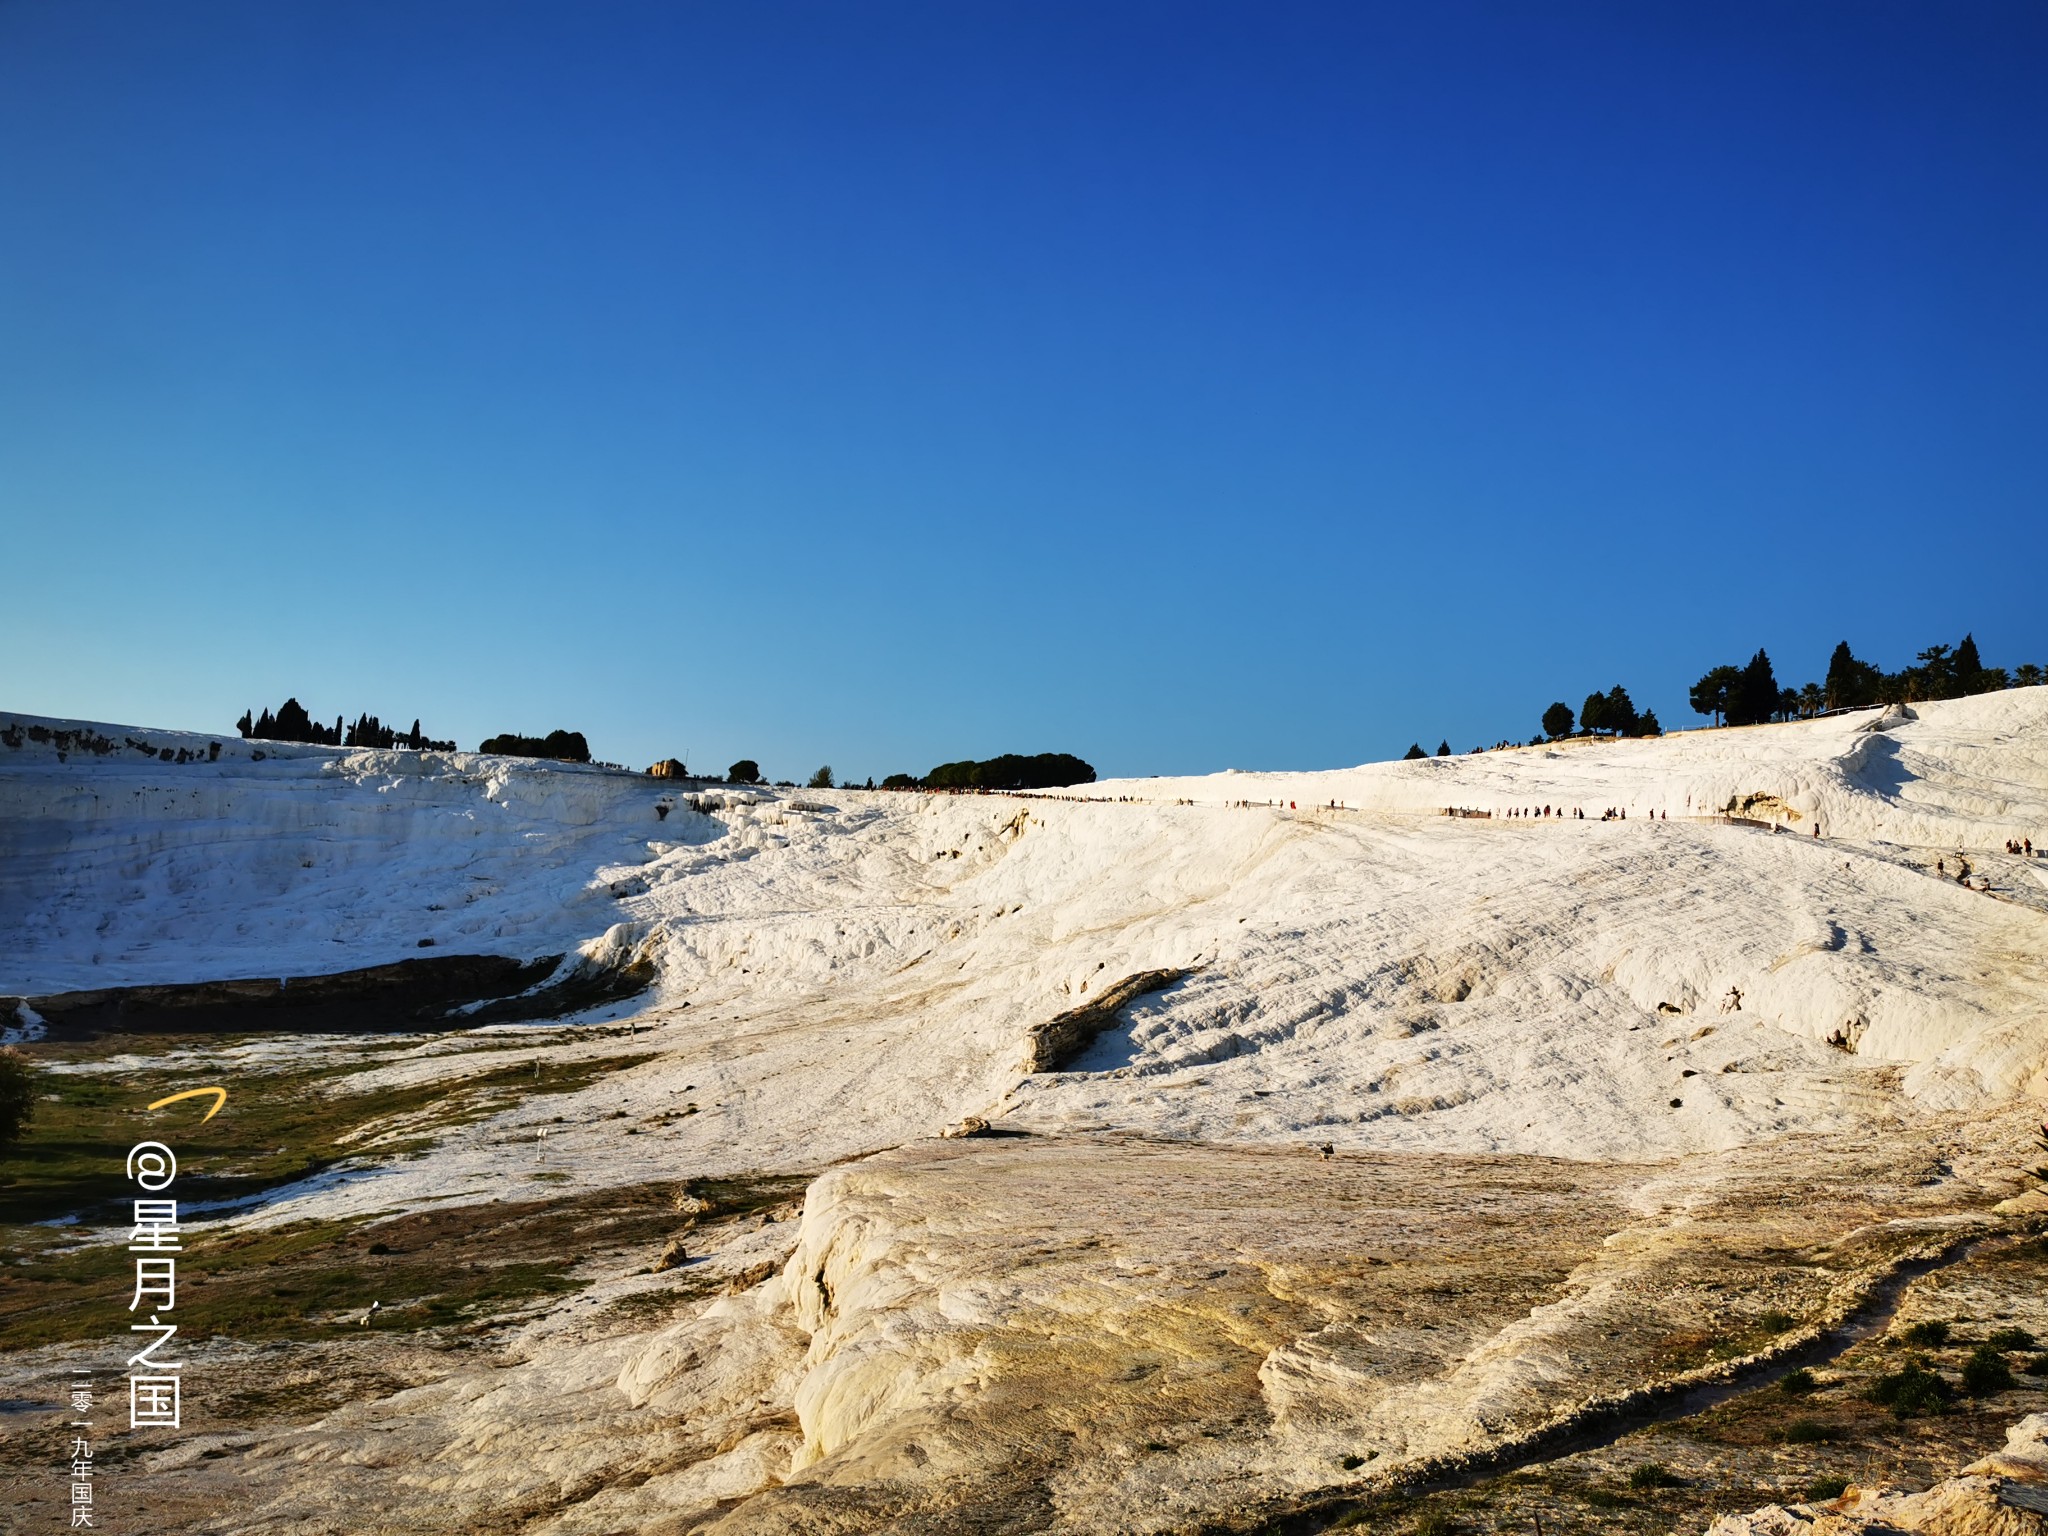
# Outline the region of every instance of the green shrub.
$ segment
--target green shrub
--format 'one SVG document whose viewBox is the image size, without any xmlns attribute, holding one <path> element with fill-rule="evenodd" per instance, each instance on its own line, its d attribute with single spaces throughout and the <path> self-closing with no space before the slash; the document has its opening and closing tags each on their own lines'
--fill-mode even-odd
<svg viewBox="0 0 2048 1536">
<path fill-rule="evenodd" d="M 1828 1425 L 1813 1418 L 1800 1418 L 1792 1421 L 1787 1427 L 1784 1434 L 1785 1442 L 1792 1444 L 1812 1444 L 1833 1439 L 1833 1429 Z"/>
<path fill-rule="evenodd" d="M 1839 1477 L 1829 1476 L 1816 1479 L 1806 1488 L 1806 1499 L 1811 1502 L 1827 1502 L 1841 1497 L 1849 1486 L 1847 1480 Z"/>
<path fill-rule="evenodd" d="M 1414 1528 L 1415 1536 L 1450 1536 L 1456 1527 L 1448 1515 L 1438 1511 L 1427 1511 L 1418 1519 Z"/>
<path fill-rule="evenodd" d="M 479 753 L 516 756 L 585 763 L 591 760 L 590 750 L 583 733 L 557 729 L 540 738 L 509 733 L 494 736 L 483 741 L 478 748 Z"/>
<path fill-rule="evenodd" d="M 0 1149 L 14 1144 L 26 1130 L 32 1118 L 36 1101 L 34 1067 L 13 1047 L 0 1048 Z"/>
<path fill-rule="evenodd" d="M 1908 1343 L 1923 1347 L 1938 1347 L 1947 1343 L 1951 1333 L 1951 1325 L 1945 1321 L 1935 1320 L 1924 1320 L 1908 1326 L 1903 1332 L 1903 1336 Z"/>
<path fill-rule="evenodd" d="M 938 789 L 1028 790 L 1091 783 L 1097 778 L 1093 766 L 1066 752 L 1029 755 L 1005 754 L 983 761 L 966 760 L 938 765 L 923 779 L 924 787 Z"/>
<path fill-rule="evenodd" d="M 1779 1385 L 1781 1392 L 1789 1396 L 1801 1396 L 1810 1394 L 1819 1389 L 1819 1383 L 1810 1369 L 1803 1367 L 1795 1369 L 1782 1378 Z"/>
<path fill-rule="evenodd" d="M 1989 1344 L 1982 1344 L 1974 1350 L 1962 1370 L 1963 1387 L 1971 1396 L 1984 1397 L 2010 1390 L 2016 1385 L 2013 1375 L 2001 1353 Z"/>
<path fill-rule="evenodd" d="M 1628 1502 L 1623 1496 L 1611 1490 L 1595 1486 L 1590 1486 L 1581 1490 L 1580 1496 L 1584 1502 L 1595 1508 L 1608 1509 L 1620 1508 Z"/>
<path fill-rule="evenodd" d="M 1340 1459 L 1340 1466 L 1345 1470 L 1353 1470 L 1360 1466 L 1365 1464 L 1365 1458 L 1355 1454 L 1348 1454 Z"/>
<path fill-rule="evenodd" d="M 1682 1486 L 1682 1480 L 1673 1475 L 1663 1464 L 1656 1462 L 1645 1462 L 1636 1466 L 1629 1474 L 1629 1483 L 1632 1489 L 1643 1490 Z"/>
<path fill-rule="evenodd" d="M 810 789 L 831 789 L 835 787 L 833 769 L 828 765 L 820 767 L 811 777 L 806 787 Z"/>
<path fill-rule="evenodd" d="M 761 782 L 761 773 L 757 762 L 750 759 L 740 759 L 729 767 L 727 777 L 729 782 L 744 784 L 753 784 Z"/>
<path fill-rule="evenodd" d="M 1783 1333 L 1793 1328 L 1798 1320 L 1790 1314 L 1777 1310 L 1769 1310 L 1760 1315 L 1757 1320 L 1757 1326 L 1762 1330 L 1775 1334 Z"/>
<path fill-rule="evenodd" d="M 2028 1374 L 2036 1376 L 2048 1376 L 2048 1353 L 2042 1353 L 2035 1356 L 2023 1365 L 2022 1369 Z"/>
<path fill-rule="evenodd" d="M 1900 1370 L 1882 1375 L 1873 1382 L 1867 1392 L 1868 1400 L 1891 1409 L 1895 1417 L 1902 1419 L 1921 1413 L 1936 1415 L 1943 1413 L 1954 1397 L 1954 1389 L 1941 1377 L 1927 1368 L 1919 1359 L 1910 1359 Z"/>
<path fill-rule="evenodd" d="M 2011 1351 L 2030 1350 L 2036 1347 L 2037 1340 L 2028 1330 L 2014 1325 L 1996 1329 L 1987 1339 L 1988 1346 L 1999 1351 Z"/>
</svg>

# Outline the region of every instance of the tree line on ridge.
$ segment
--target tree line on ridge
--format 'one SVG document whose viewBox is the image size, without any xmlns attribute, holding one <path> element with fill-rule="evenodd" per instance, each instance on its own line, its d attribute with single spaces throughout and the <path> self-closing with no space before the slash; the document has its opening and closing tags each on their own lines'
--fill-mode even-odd
<svg viewBox="0 0 2048 1536">
<path fill-rule="evenodd" d="M 1854 655 L 1846 639 L 1835 647 L 1823 682 L 1808 682 L 1797 689 L 1780 683 L 1766 650 L 1760 647 L 1746 665 L 1715 665 L 1690 688 L 1687 701 L 1696 713 L 1709 717 L 1714 725 L 1747 725 L 1812 718 L 1830 711 L 1944 699 L 2038 685 L 2048 680 L 2048 670 L 2032 662 L 2010 668 L 1984 666 L 1972 633 L 1955 646 L 1935 644 L 1918 653 L 1913 664 L 1892 673 Z M 1542 713 L 1540 733 L 1529 739 L 1532 746 L 1579 736 L 1654 737 L 1663 733 L 1653 709 L 1638 712 L 1620 684 L 1607 692 L 1590 694 L 1576 713 L 1563 701 L 1554 702 Z M 1407 761 L 1430 756 L 1418 742 L 1403 755 Z M 1446 740 L 1434 755 L 1452 755 Z M 1494 749 L 1522 745 L 1504 739 Z"/>
</svg>

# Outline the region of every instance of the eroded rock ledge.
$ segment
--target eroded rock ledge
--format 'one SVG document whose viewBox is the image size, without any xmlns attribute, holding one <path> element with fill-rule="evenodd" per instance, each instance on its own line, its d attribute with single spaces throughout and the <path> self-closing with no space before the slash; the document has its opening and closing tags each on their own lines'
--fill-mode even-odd
<svg viewBox="0 0 2048 1536">
<path fill-rule="evenodd" d="M 1020 1069 L 1027 1074 L 1061 1071 L 1092 1044 L 1097 1036 L 1113 1024 L 1120 1011 L 1141 996 L 1163 990 L 1180 982 L 1189 972 L 1178 967 L 1142 971 L 1109 985 L 1095 999 L 1030 1028 Z"/>
</svg>

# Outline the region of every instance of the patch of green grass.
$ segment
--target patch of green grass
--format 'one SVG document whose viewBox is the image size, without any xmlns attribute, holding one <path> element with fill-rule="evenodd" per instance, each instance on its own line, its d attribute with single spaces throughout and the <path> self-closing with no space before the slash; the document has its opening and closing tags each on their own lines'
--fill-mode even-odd
<svg viewBox="0 0 2048 1536">
<path fill-rule="evenodd" d="M 1826 1476 L 1814 1479 L 1805 1490 L 1807 1502 L 1827 1502 L 1841 1497 L 1849 1485 L 1846 1479 L 1834 1476 Z"/>
<path fill-rule="evenodd" d="M 369 1225 L 366 1218 L 188 1237 L 179 1268 L 178 1319 L 187 1337 L 318 1339 L 355 1326 L 373 1301 L 383 1303 L 370 1327 L 416 1331 L 467 1325 L 577 1287 L 569 1272 L 597 1244 L 650 1247 L 676 1229 L 675 1186 L 667 1181 L 604 1189 L 564 1198 L 490 1202 L 414 1213 Z M 64 1252 L 43 1229 L 31 1229 L 46 1240 L 33 1263 L 7 1272 L 36 1282 L 0 1287 L 0 1350 L 103 1335 L 125 1318 L 133 1282 L 132 1258 L 121 1245 L 102 1242 Z M 711 1181 L 696 1185 L 700 1222 L 744 1215 L 786 1200 L 807 1181 L 797 1175 Z M 669 1291 L 670 1300 L 688 1299 L 688 1282 Z"/>
<path fill-rule="evenodd" d="M 1818 1390 L 1819 1382 L 1810 1369 L 1801 1367 L 1790 1372 L 1779 1381 L 1780 1392 L 1788 1396 L 1806 1396 Z"/>
<path fill-rule="evenodd" d="M 16 1260 L 0 1293 L 0 1349 L 102 1334 L 132 1295 L 132 1259 L 121 1242 L 137 1188 L 125 1177 L 127 1149 L 144 1139 L 165 1142 L 180 1159 L 171 1194 L 186 1211 L 202 1202 L 242 1199 L 303 1180 L 347 1160 L 381 1162 L 413 1155 L 455 1126 L 513 1107 L 532 1094 L 568 1092 L 652 1058 L 653 1053 L 533 1067 L 531 1060 L 493 1068 L 501 1052 L 489 1041 L 445 1063 L 448 1074 L 485 1062 L 482 1071 L 365 1093 L 349 1092 L 349 1079 L 418 1045 L 410 1039 L 356 1039 L 274 1070 L 194 1068 L 198 1049 L 190 1038 L 113 1037 L 29 1048 L 41 1065 L 97 1065 L 136 1056 L 140 1064 L 123 1071 L 38 1073 L 39 1111 L 27 1137 L 0 1157 L 0 1247 Z M 355 1241 L 355 1222 L 306 1224 L 232 1236 L 188 1236 L 179 1267 L 178 1321 L 193 1332 L 245 1337 L 301 1336 L 309 1320 L 383 1300 L 387 1309 L 447 1295 L 489 1301 L 502 1287 L 482 1278 L 489 1266 L 393 1259 L 384 1228 L 368 1249 Z M 202 1100 L 151 1112 L 148 1103 L 211 1082 L 228 1088 L 228 1101 L 211 1119 L 200 1119 Z M 236 1035 L 202 1042 L 220 1053 L 270 1037 Z M 512 1288 L 533 1295 L 555 1283 L 525 1270 Z M 494 1205 L 490 1223 L 523 1207 Z M 65 1215 L 77 1218 L 69 1228 L 39 1225 Z M 555 1252 L 577 1254 L 583 1247 L 566 1241 Z"/>
<path fill-rule="evenodd" d="M 1744 1353 L 1743 1349 L 1725 1336 L 1695 1331 L 1670 1334 L 1655 1347 L 1651 1360 L 1659 1371 L 1679 1372 Z"/>
<path fill-rule="evenodd" d="M 2018 1351 L 2035 1349 L 2037 1342 L 2034 1335 L 2027 1329 L 2015 1326 L 2006 1326 L 1993 1331 L 1988 1337 L 1986 1343 L 1990 1348 L 2000 1351 Z"/>
<path fill-rule="evenodd" d="M 1624 1496 L 1612 1490 L 1595 1485 L 1591 1485 L 1579 1491 L 1579 1497 L 1585 1503 L 1593 1507 L 1603 1509 L 1613 1509 L 1625 1506 L 1628 1501 Z"/>
<path fill-rule="evenodd" d="M 1673 1474 L 1661 1463 L 1652 1461 L 1638 1464 L 1629 1474 L 1630 1487 L 1639 1491 L 1682 1486 L 1684 1482 Z"/>
<path fill-rule="evenodd" d="M 1455 1523 L 1447 1513 L 1431 1510 L 1424 1513 L 1418 1518 L 1413 1529 L 1416 1536 L 1450 1536 L 1457 1528 Z"/>
<path fill-rule="evenodd" d="M 1948 1343 L 1952 1331 L 1950 1322 L 1929 1319 L 1917 1322 L 1904 1329 L 1902 1336 L 1908 1344 L 1929 1348 L 1939 1347 Z"/>
<path fill-rule="evenodd" d="M 350 1093 L 346 1080 L 416 1042 L 350 1043 L 346 1059 L 318 1058 L 273 1072 L 196 1070 L 189 1066 L 147 1064 L 119 1073 L 37 1073 L 36 1089 L 56 1102 L 40 1102 L 29 1132 L 0 1159 L 0 1229 L 76 1215 L 85 1225 L 117 1221 L 135 1192 L 125 1175 L 125 1154 L 139 1140 L 160 1140 L 173 1148 L 180 1165 L 173 1192 L 184 1204 L 242 1198 L 310 1177 L 352 1156 L 395 1159 L 430 1143 L 447 1130 L 514 1106 L 530 1096 L 571 1091 L 654 1058 L 654 1052 L 545 1066 L 537 1076 L 530 1061 L 366 1093 Z M 190 1055 L 190 1043 L 116 1038 L 79 1045 L 28 1048 L 40 1064 L 91 1063 L 124 1054 Z M 151 1113 L 145 1106 L 169 1095 L 213 1083 L 228 1089 L 228 1101 L 212 1119 L 202 1121 L 192 1102 Z M 207 1042 L 222 1051 L 262 1038 L 236 1036 Z"/>
<path fill-rule="evenodd" d="M 614 1298 L 605 1310 L 624 1319 L 640 1320 L 677 1310 L 687 1304 L 700 1301 L 721 1289 L 723 1281 L 715 1279 L 694 1279 L 686 1277 L 677 1277 L 677 1283 L 657 1288 L 630 1292 Z"/>
<path fill-rule="evenodd" d="M 1772 1334 L 1779 1334 L 1792 1330 L 1796 1325 L 1798 1320 L 1790 1314 L 1777 1310 L 1763 1312 L 1756 1320 L 1757 1326 L 1761 1329 Z"/>
<path fill-rule="evenodd" d="M 1787 1444 L 1810 1444 L 1823 1442 L 1835 1438 L 1832 1427 L 1821 1421 L 1811 1418 L 1800 1418 L 1792 1420 L 1786 1427 L 1783 1438 Z"/>
</svg>

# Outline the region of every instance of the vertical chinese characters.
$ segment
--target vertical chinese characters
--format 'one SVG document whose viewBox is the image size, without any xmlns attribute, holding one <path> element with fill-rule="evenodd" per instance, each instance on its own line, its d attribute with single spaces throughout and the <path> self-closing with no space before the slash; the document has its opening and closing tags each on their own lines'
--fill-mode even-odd
<svg viewBox="0 0 2048 1536">
<path fill-rule="evenodd" d="M 156 1335 L 136 1353 L 128 1357 L 130 1427 L 181 1427 L 181 1361 L 157 1355 L 177 1333 L 176 1325 L 164 1319 L 176 1306 L 177 1260 L 182 1250 L 177 1201 L 166 1198 L 139 1198 L 133 1201 L 134 1218 L 128 1249 L 134 1256 L 134 1288 L 128 1310 L 137 1314 L 147 1301 L 151 1308 L 148 1322 L 131 1322 L 130 1332 Z M 177 1169 L 176 1156 L 162 1143 L 144 1142 L 131 1149 L 127 1159 L 128 1176 L 149 1195 L 159 1195 L 173 1183 Z"/>
</svg>

